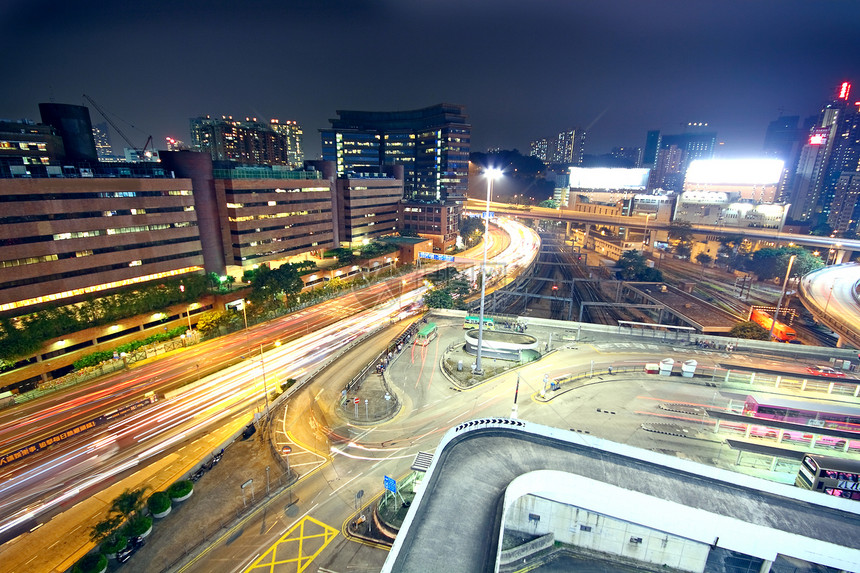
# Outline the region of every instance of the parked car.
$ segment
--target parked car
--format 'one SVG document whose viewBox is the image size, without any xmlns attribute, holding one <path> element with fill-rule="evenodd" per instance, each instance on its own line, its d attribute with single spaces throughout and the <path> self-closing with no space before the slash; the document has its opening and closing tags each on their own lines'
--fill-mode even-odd
<svg viewBox="0 0 860 573">
<path fill-rule="evenodd" d="M 847 376 L 844 372 L 828 367 L 815 365 L 817 366 L 811 366 L 806 369 L 811 374 L 818 376 L 830 377 L 839 378 Z"/>
</svg>

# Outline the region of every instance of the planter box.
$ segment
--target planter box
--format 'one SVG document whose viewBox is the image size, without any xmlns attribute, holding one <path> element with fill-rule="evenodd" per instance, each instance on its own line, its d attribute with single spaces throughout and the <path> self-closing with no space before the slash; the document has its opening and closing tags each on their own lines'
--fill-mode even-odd
<svg viewBox="0 0 860 573">
<path fill-rule="evenodd" d="M 184 496 L 177 498 L 175 498 L 171 497 L 171 501 L 175 503 L 183 501 L 191 497 L 193 493 L 193 488 L 189 493 Z"/>
<path fill-rule="evenodd" d="M 158 513 L 152 513 L 152 517 L 158 519 L 163 518 L 170 514 L 173 508 L 169 506 L 165 511 Z"/>
</svg>

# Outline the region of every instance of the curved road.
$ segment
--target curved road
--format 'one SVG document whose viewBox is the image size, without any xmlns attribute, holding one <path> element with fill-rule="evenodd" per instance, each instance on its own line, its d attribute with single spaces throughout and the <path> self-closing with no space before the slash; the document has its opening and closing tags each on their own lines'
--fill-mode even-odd
<svg viewBox="0 0 860 573">
<path fill-rule="evenodd" d="M 860 283 L 860 266 L 856 262 L 826 267 L 805 275 L 802 279 L 799 293 L 804 306 L 811 312 L 817 321 L 826 325 L 840 336 L 839 347 L 846 341 L 860 349 L 860 304 L 857 297 L 857 288 Z"/>
</svg>

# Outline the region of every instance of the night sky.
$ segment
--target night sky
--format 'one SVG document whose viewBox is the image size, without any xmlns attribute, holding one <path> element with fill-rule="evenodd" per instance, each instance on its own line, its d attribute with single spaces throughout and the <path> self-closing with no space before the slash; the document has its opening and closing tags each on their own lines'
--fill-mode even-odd
<svg viewBox="0 0 860 573">
<path fill-rule="evenodd" d="M 138 147 L 152 134 L 159 148 L 167 135 L 189 141 L 189 118 L 200 115 L 294 119 L 302 125 L 307 159 L 319 156 L 319 132 L 338 109 L 381 110 L 415 109 L 443 102 L 465 105 L 472 125 L 472 151 L 485 151 L 488 147 L 517 148 L 527 154 L 529 142 L 577 125 L 588 129 L 586 153 L 605 154 L 614 146 L 643 146 L 649 128 L 679 134 L 687 121 L 706 121 L 718 134 L 722 155 L 755 154 L 760 150 L 766 125 L 781 114 L 805 116 L 815 114 L 843 80 L 854 81 L 853 99 L 860 100 L 860 2 L 853 0 L 390 0 L 172 1 L 0 1 L 0 75 L 3 79 L 0 118 L 39 120 L 38 102 L 82 104 L 85 93 L 99 103 Z M 125 143 L 112 132 L 113 145 L 119 152 Z M 104 120 L 91 108 L 94 124 Z"/>
</svg>

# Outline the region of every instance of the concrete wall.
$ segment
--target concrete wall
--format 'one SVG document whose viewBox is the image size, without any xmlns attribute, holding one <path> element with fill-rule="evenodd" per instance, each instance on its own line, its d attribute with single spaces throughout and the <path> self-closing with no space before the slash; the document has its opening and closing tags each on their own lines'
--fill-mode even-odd
<svg viewBox="0 0 860 573">
<path fill-rule="evenodd" d="M 507 513 L 505 527 L 538 535 L 552 533 L 557 541 L 582 548 L 591 552 L 597 552 L 673 568 L 693 572 L 700 572 L 704 570 L 710 547 L 706 544 L 675 536 L 594 512 L 531 495 L 526 495 L 516 500 Z M 539 522 L 533 518 L 540 516 Z"/>
</svg>

